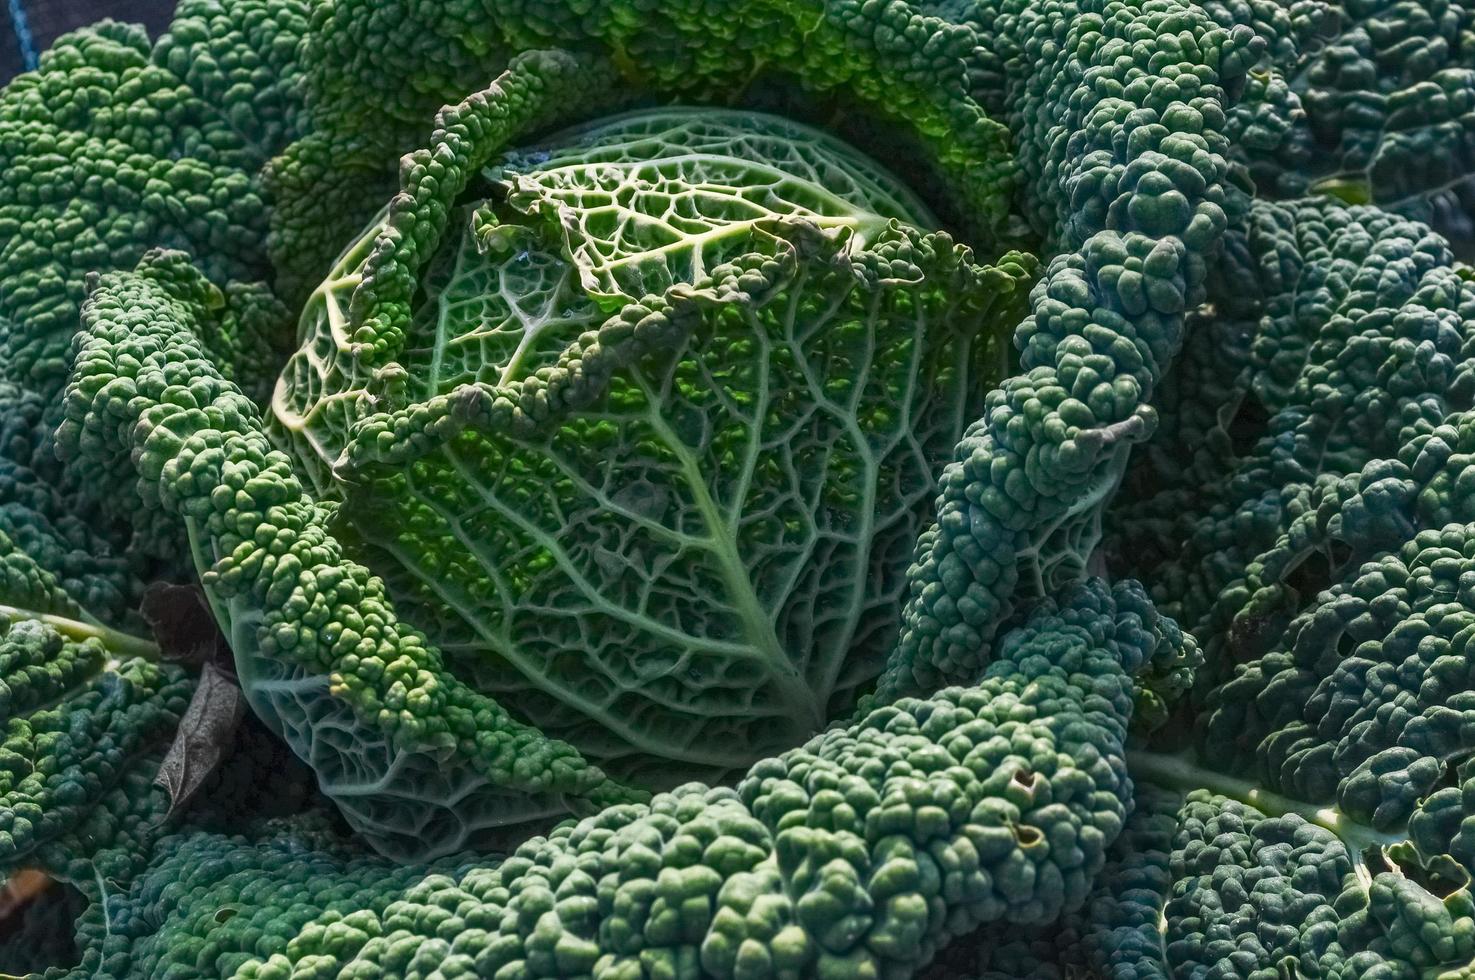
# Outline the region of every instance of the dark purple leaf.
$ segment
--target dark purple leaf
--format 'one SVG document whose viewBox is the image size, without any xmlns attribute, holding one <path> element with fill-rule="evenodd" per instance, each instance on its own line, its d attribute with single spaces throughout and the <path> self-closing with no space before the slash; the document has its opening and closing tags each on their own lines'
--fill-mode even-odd
<svg viewBox="0 0 1475 980">
<path fill-rule="evenodd" d="M 203 667 L 199 683 L 179 725 L 174 740 L 160 766 L 154 784 L 164 788 L 170 797 L 170 815 L 183 808 L 233 747 L 235 733 L 245 714 L 246 705 L 243 693 L 234 679 L 209 662 Z"/>
<path fill-rule="evenodd" d="M 158 582 L 149 586 L 145 592 L 141 607 L 141 613 L 150 626 L 159 645 L 162 659 L 193 666 L 212 665 L 230 675 L 234 676 L 234 664 L 228 645 L 199 586 Z"/>
</svg>

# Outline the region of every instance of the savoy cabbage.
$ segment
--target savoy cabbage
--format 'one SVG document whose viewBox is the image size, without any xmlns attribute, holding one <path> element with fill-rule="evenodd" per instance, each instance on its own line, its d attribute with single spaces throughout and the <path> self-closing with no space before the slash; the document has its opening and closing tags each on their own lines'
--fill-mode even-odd
<svg viewBox="0 0 1475 980">
<path fill-rule="evenodd" d="M 1456 258 L 1468 244 L 1475 11 L 1444 1 L 785 0 L 535 3 L 512 0 L 184 0 L 166 36 L 106 23 L 64 38 L 0 100 L 0 969 L 60 978 L 841 977 L 1274 977 L 1453 980 L 1475 969 L 1475 694 L 1468 647 L 1475 632 L 1475 278 Z"/>
</svg>

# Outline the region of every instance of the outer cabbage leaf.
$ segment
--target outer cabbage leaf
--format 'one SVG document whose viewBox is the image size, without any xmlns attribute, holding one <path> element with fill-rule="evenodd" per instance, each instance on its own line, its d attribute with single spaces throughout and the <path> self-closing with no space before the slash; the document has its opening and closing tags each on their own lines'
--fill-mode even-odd
<svg viewBox="0 0 1475 980">
<path fill-rule="evenodd" d="M 1132 753 L 1136 806 L 1082 910 L 1046 927 L 1019 929 L 992 925 L 955 943 L 924 976 L 930 980 L 1051 980 L 1087 976 L 1140 980 L 1165 980 L 1170 977 L 1265 978 L 1280 976 L 1409 980 L 1466 977 L 1475 962 L 1475 910 L 1469 890 L 1470 781 L 1442 790 L 1423 805 L 1404 834 L 1382 834 L 1332 811 L 1310 806 L 1195 767 L 1182 759 Z"/>
<path fill-rule="evenodd" d="M 1212 669 L 1199 686 L 1212 686 L 1264 646 L 1216 656 L 1221 645 L 1243 646 L 1230 627 L 1253 591 L 1246 577 L 1311 510 L 1342 506 L 1349 494 L 1320 505 L 1316 495 L 1398 456 L 1424 433 L 1468 409 L 1475 398 L 1475 290 L 1454 268 L 1448 244 L 1425 225 L 1370 207 L 1349 207 L 1327 197 L 1291 202 L 1257 202 L 1244 223 L 1231 233 L 1219 274 L 1185 362 L 1192 368 L 1158 403 L 1168 422 L 1128 480 L 1117 506 L 1107 551 L 1119 571 L 1151 575 L 1154 594 L 1204 640 Z M 1300 546 L 1277 562 L 1279 576 L 1296 590 L 1276 628 L 1328 586 L 1380 551 L 1397 548 L 1417 529 L 1411 523 L 1390 535 L 1364 523 L 1316 546 Z M 1195 379 L 1217 371 L 1215 383 L 1196 386 Z M 1461 519 L 1451 512 L 1426 528 Z"/>
<path fill-rule="evenodd" d="M 1294 198 L 1310 193 L 1328 193 L 1350 203 L 1369 203 L 1428 223 L 1450 238 L 1456 251 L 1468 257 L 1475 238 L 1475 7 L 1447 0 L 1365 0 L 1353 3 L 1264 0 L 1210 0 L 1204 8 L 1221 23 L 1249 25 L 1267 41 L 1264 55 L 1230 117 L 1230 133 L 1261 198 Z"/>
<path fill-rule="evenodd" d="M 82 917 L 85 960 L 68 978 L 227 977 L 243 980 L 466 977 L 532 973 L 544 976 L 908 976 L 952 938 L 980 922 L 1038 923 L 1080 905 L 1127 815 L 1130 787 L 1123 757 L 1135 673 L 1151 662 L 1177 659 L 1184 636 L 1156 613 L 1139 585 L 1092 581 L 1046 600 L 1001 642 L 1000 658 L 976 684 L 886 706 L 757 765 L 733 788 L 689 784 L 641 805 L 617 805 L 524 841 L 508 856 L 470 855 L 408 865 L 365 856 L 309 818 L 254 827 L 248 836 L 183 831 L 159 843 L 146 870 Z"/>
<path fill-rule="evenodd" d="M 158 663 L 158 649 L 151 640 L 104 625 L 77 600 L 98 595 L 95 583 L 83 578 L 62 578 L 0 529 L 0 875 L 35 866 L 63 880 L 89 884 L 102 874 L 124 874 L 137 862 L 146 861 L 151 829 L 146 818 L 162 818 L 164 798 L 147 783 L 190 697 L 194 682 L 181 666 Z M 54 544 L 38 533 L 20 540 L 42 543 L 42 559 L 53 558 Z"/>
<path fill-rule="evenodd" d="M 980 101 L 1008 119 L 1026 179 L 1019 207 L 1059 249 L 1031 297 L 1031 314 L 1015 331 L 1021 369 L 988 395 L 984 414 L 970 425 L 941 476 L 937 522 L 919 536 L 899 642 L 876 689 L 878 701 L 967 679 L 989 660 L 996 631 L 1051 587 L 1085 576 L 1102 533 L 1102 516 L 1128 466 L 1133 446 L 1150 438 L 1157 418 L 1150 402 L 1184 343 L 1186 315 L 1202 301 L 1204 282 L 1227 225 L 1249 205 L 1231 158 L 1224 112 L 1258 55 L 1258 42 L 1249 27 L 1221 28 L 1199 6 L 1179 0 L 1147 0 L 1099 5 L 1067 0 L 949 1 L 930 6 L 975 26 L 981 47 L 968 62 Z"/>
<path fill-rule="evenodd" d="M 206 273 L 219 284 L 270 278 L 265 248 L 269 209 L 255 172 L 299 129 L 301 85 L 294 53 L 307 30 L 307 5 L 299 0 L 183 0 L 169 31 L 152 49 L 143 27 L 107 21 L 61 37 L 43 56 L 37 70 L 20 75 L 0 91 L 0 158 L 6 178 L 0 185 L 0 347 L 5 377 L 53 399 L 65 383 L 70 348 L 87 273 L 130 266 L 151 246 L 183 247 L 198 251 Z M 271 337 L 267 338 L 248 355 L 269 354 Z"/>
<path fill-rule="evenodd" d="M 1256 204 L 1245 227 L 1232 230 L 1223 267 L 1186 364 L 1195 368 L 1163 393 L 1162 408 L 1171 419 L 1127 486 L 1159 485 L 1160 494 L 1125 502 L 1112 559 L 1131 567 L 1156 567 L 1155 597 L 1196 621 L 1207 655 L 1190 700 L 1147 750 L 1129 753 L 1135 775 L 1189 795 L 1175 819 L 1168 883 L 1155 885 L 1160 914 L 1146 933 L 1160 941 L 1145 975 L 1261 976 L 1270 967 L 1307 976 L 1413 977 L 1468 975 L 1475 952 L 1469 825 L 1475 810 L 1469 761 L 1475 751 L 1468 644 L 1475 631 L 1475 528 L 1469 524 L 1475 437 L 1470 406 L 1475 358 L 1475 294 L 1441 238 L 1422 225 L 1376 209 L 1309 198 L 1300 202 Z M 1217 351 L 1223 376 L 1200 387 Z"/>
</svg>

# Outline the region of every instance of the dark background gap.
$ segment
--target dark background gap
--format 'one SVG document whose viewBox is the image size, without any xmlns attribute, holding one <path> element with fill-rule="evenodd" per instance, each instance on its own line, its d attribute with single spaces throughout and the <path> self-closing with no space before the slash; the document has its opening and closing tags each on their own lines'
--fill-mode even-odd
<svg viewBox="0 0 1475 980">
<path fill-rule="evenodd" d="M 39 55 L 60 35 L 105 18 L 145 25 L 151 37 L 155 37 L 166 28 L 175 6 L 174 0 L 0 0 L 0 85 L 25 69 L 22 42 L 17 32 L 16 17 L 17 10 L 23 16 L 31 36 L 33 49 Z"/>
</svg>

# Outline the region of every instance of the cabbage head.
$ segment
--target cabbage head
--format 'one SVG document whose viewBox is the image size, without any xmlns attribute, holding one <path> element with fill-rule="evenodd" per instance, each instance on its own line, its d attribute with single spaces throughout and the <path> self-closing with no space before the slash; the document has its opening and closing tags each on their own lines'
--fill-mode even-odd
<svg viewBox="0 0 1475 980">
<path fill-rule="evenodd" d="M 1020 318 L 1033 262 L 1013 252 L 988 266 L 942 230 L 925 205 L 884 168 L 831 136 L 790 121 L 746 111 L 670 108 L 633 112 L 553 135 L 484 166 L 455 200 L 439 236 L 381 218 L 345 251 L 302 315 L 298 349 L 275 391 L 272 428 L 335 514 L 339 535 L 387 583 L 402 616 L 429 634 L 459 677 L 547 735 L 565 740 L 613 775 L 652 789 L 728 773 L 798 743 L 849 708 L 878 674 L 896 635 L 906 574 L 948 456 L 1007 367 L 1006 330 Z M 421 234 L 405 329 L 369 348 L 347 330 L 363 268 L 386 241 Z M 303 710 L 284 700 L 264 714 Z"/>
</svg>

